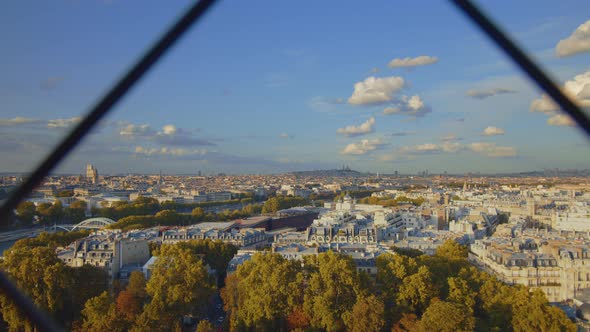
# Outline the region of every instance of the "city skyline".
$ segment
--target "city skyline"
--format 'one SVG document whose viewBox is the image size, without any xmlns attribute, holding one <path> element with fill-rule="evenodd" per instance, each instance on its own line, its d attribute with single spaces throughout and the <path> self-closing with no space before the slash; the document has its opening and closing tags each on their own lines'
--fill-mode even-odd
<svg viewBox="0 0 590 332">
<path fill-rule="evenodd" d="M 266 6 L 264 15 L 254 6 L 222 3 L 173 50 L 56 171 L 60 173 L 80 173 L 86 163 L 93 163 L 103 174 L 156 173 L 161 169 L 170 174 L 225 173 L 268 173 L 337 168 L 344 163 L 361 172 L 408 173 L 429 169 L 432 173 L 455 172 L 509 173 L 550 168 L 589 169 L 587 138 L 514 68 L 506 58 L 447 3 L 432 4 L 429 8 L 409 3 L 403 8 L 383 2 L 379 11 L 359 4 L 320 4 L 311 12 L 294 5 Z M 29 9 L 25 3 L 6 5 L 3 20 L 11 29 L 2 29 L 3 40 L 7 40 L 6 61 L 1 63 L 0 93 L 5 105 L 0 115 L 1 152 L 11 154 L 0 165 L 0 172 L 30 171 L 124 69 L 183 10 L 150 2 L 140 9 L 135 3 L 100 2 L 41 4 L 35 16 L 23 15 Z M 590 104 L 590 72 L 588 67 L 590 35 L 590 22 L 584 14 L 590 6 L 582 1 L 568 8 L 548 1 L 533 7 L 533 2 L 483 7 L 585 107 Z M 244 24 L 245 28 L 236 32 L 234 23 Z"/>
</svg>

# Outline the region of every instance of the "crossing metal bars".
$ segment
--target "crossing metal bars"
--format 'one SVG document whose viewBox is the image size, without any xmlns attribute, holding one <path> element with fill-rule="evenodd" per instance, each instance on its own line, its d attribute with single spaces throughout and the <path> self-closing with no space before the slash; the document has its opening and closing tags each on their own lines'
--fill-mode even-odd
<svg viewBox="0 0 590 332">
<path fill-rule="evenodd" d="M 82 139 L 143 76 L 195 22 L 202 18 L 203 14 L 214 4 L 216 0 L 201 0 L 194 4 L 145 54 L 112 88 L 90 111 L 86 116 L 18 188 L 14 190 L 10 196 L 0 208 L 0 224 L 7 225 L 15 208 L 57 165 Z M 584 112 L 560 90 L 556 84 L 535 64 L 488 18 L 475 6 L 468 0 L 450 0 L 478 26 L 537 84 L 590 136 L 590 121 Z M 40 309 L 10 281 L 5 272 L 1 271 L 0 276 L 0 291 L 5 295 L 11 298 L 14 302 L 26 315 L 29 320 L 41 331 L 61 331 L 59 327 L 45 312 Z"/>
</svg>

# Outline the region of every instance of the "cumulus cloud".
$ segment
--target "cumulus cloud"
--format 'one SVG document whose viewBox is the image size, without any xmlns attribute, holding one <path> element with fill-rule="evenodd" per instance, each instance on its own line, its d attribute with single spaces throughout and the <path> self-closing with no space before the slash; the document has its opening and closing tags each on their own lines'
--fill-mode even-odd
<svg viewBox="0 0 590 332">
<path fill-rule="evenodd" d="M 517 150 L 515 147 L 503 146 L 497 146 L 495 143 L 481 142 L 470 143 L 469 148 L 470 150 L 484 156 L 491 157 L 513 157 L 517 155 Z"/>
<path fill-rule="evenodd" d="M 555 48 L 556 56 L 561 57 L 571 56 L 576 54 L 590 51 L 590 20 L 589 20 L 582 24 L 568 37 L 559 41 Z"/>
<path fill-rule="evenodd" d="M 193 149 L 193 150 L 181 148 L 170 148 L 166 147 L 156 148 L 148 148 L 140 146 L 136 146 L 134 152 L 136 155 L 153 156 L 172 156 L 176 157 L 193 156 L 199 156 L 205 155 L 209 152 L 204 149 Z"/>
<path fill-rule="evenodd" d="M 358 126 L 351 125 L 343 128 L 339 128 L 337 131 L 338 134 L 341 134 L 350 137 L 358 136 L 363 135 L 374 132 L 375 119 L 376 118 L 372 117 Z"/>
<path fill-rule="evenodd" d="M 502 129 L 497 127 L 491 126 L 489 126 L 485 128 L 482 134 L 482 135 L 487 136 L 494 136 L 506 134 L 504 133 L 506 132 Z"/>
<path fill-rule="evenodd" d="M 122 136 L 130 137 L 143 136 L 150 136 L 154 134 L 154 130 L 152 130 L 148 124 L 134 125 L 136 124 L 128 124 L 123 127 L 120 130 L 119 134 Z"/>
<path fill-rule="evenodd" d="M 394 76 L 390 77 L 378 78 L 371 76 L 364 80 L 365 81 L 355 83 L 353 94 L 348 100 L 349 103 L 355 105 L 362 105 L 379 104 L 391 101 L 396 93 L 404 87 L 405 83 L 403 78 Z"/>
<path fill-rule="evenodd" d="M 509 89 L 501 88 L 495 88 L 491 89 L 477 90 L 473 89 L 466 92 L 466 96 L 471 97 L 477 99 L 483 99 L 501 94 L 507 94 L 516 93 L 517 91 Z"/>
<path fill-rule="evenodd" d="M 563 114 L 556 114 L 549 118 L 547 121 L 548 124 L 554 126 L 575 126 L 575 122 L 572 120 L 570 116 Z"/>
<path fill-rule="evenodd" d="M 417 95 L 410 97 L 404 95 L 391 106 L 385 108 L 383 112 L 384 115 L 401 114 L 407 115 L 415 117 L 422 117 L 428 113 L 432 111 L 430 107 L 426 105 L 422 99 Z"/>
<path fill-rule="evenodd" d="M 79 117 L 74 117 L 70 118 L 62 119 L 57 119 L 49 120 L 46 127 L 56 129 L 67 128 L 79 122 L 82 119 Z"/>
<path fill-rule="evenodd" d="M 577 75 L 572 79 L 565 82 L 563 89 L 563 91 L 567 94 L 583 108 L 590 108 L 590 71 Z M 542 94 L 540 98 L 533 100 L 530 107 L 530 112 L 542 112 L 552 117 L 547 122 L 552 125 L 568 125 L 565 117 L 556 117 L 556 115 L 562 115 L 558 105 L 554 103 L 552 99 L 545 94 Z"/>
<path fill-rule="evenodd" d="M 379 139 L 374 139 L 370 140 L 368 139 L 364 139 L 357 143 L 352 143 L 347 145 L 341 152 L 341 154 L 346 155 L 363 155 L 367 153 L 378 149 L 387 144 Z"/>
<path fill-rule="evenodd" d="M 401 147 L 398 151 L 403 154 L 408 154 L 412 155 L 419 154 L 435 154 L 444 152 L 447 153 L 455 153 L 461 150 L 464 147 L 460 144 L 455 142 L 445 142 L 441 144 L 427 143 L 418 145 Z"/>
<path fill-rule="evenodd" d="M 211 146 L 215 144 L 207 140 L 192 137 L 188 132 L 171 124 L 169 124 L 162 127 L 161 131 L 157 132 L 154 138 L 157 143 L 164 145 L 189 146 Z"/>
<path fill-rule="evenodd" d="M 41 122 L 41 120 L 32 118 L 18 117 L 14 117 L 16 118 L 8 119 L 0 119 L 0 126 L 14 126 L 30 124 L 36 124 L 40 122 Z"/>
<path fill-rule="evenodd" d="M 438 62 L 438 58 L 433 56 L 420 56 L 413 58 L 408 57 L 402 58 L 396 58 L 390 61 L 388 65 L 390 68 L 409 67 L 428 65 Z"/>
</svg>

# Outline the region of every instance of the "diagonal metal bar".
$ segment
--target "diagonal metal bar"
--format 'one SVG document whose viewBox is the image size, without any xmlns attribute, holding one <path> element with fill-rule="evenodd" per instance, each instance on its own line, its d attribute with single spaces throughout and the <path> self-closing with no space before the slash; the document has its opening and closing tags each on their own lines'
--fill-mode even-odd
<svg viewBox="0 0 590 332">
<path fill-rule="evenodd" d="M 215 0 L 201 0 L 190 7 L 183 15 L 139 60 L 90 111 L 87 115 L 49 155 L 21 185 L 12 192 L 10 196 L 0 208 L 0 225 L 8 225 L 12 212 L 23 199 L 30 194 L 33 190 L 81 140 L 144 75 L 178 40 L 194 23 L 200 19 L 215 2 Z M 35 325 L 42 331 L 56 331 L 60 330 L 47 314 L 41 310 L 10 281 L 4 272 L 0 272 L 0 291 L 11 298 Z"/>
<path fill-rule="evenodd" d="M 560 106 L 562 110 L 568 114 L 590 138 L 590 120 L 586 114 L 571 100 L 567 97 L 555 83 L 511 40 L 507 36 L 499 27 L 495 24 L 478 8 L 468 0 L 450 0 L 484 32 L 542 89 Z"/>
</svg>

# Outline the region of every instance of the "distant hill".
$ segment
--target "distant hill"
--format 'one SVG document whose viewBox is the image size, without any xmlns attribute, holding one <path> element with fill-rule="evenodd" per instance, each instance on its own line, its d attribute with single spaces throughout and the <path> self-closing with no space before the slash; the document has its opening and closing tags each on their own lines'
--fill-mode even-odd
<svg viewBox="0 0 590 332">
<path fill-rule="evenodd" d="M 321 170 L 306 171 L 302 171 L 292 172 L 290 173 L 298 176 L 321 177 L 356 177 L 363 176 L 363 174 L 357 171 L 346 168 L 341 169 Z"/>
</svg>

